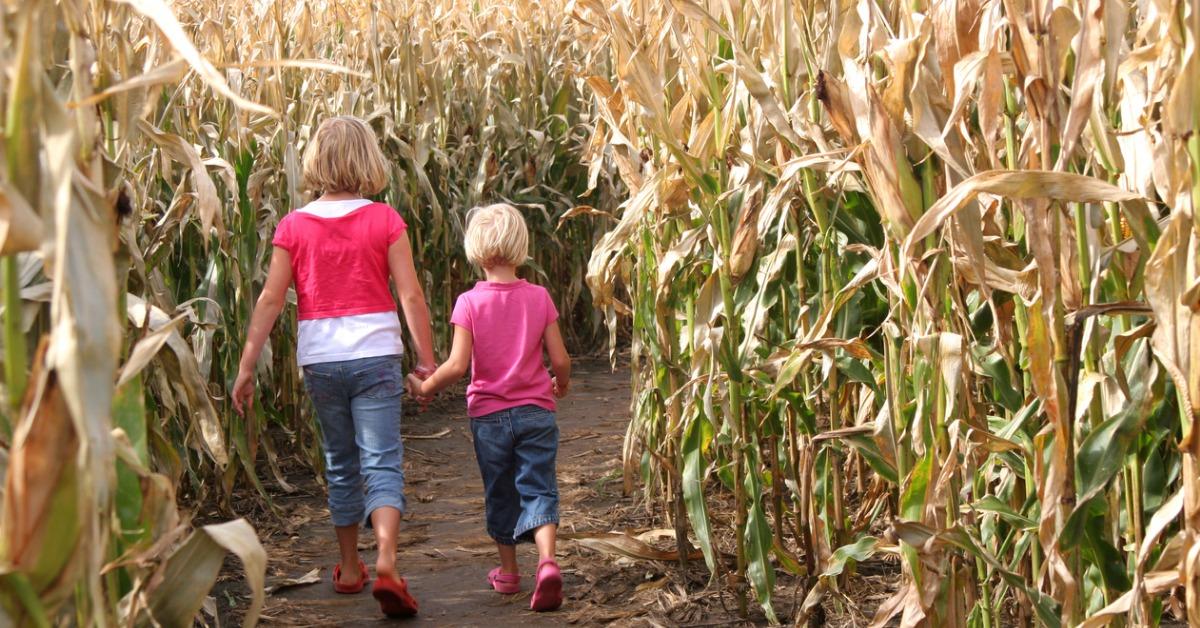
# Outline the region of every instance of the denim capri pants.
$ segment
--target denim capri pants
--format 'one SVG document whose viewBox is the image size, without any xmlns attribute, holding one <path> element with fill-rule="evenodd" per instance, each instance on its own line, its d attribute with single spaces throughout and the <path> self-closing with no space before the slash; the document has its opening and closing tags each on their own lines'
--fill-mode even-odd
<svg viewBox="0 0 1200 628">
<path fill-rule="evenodd" d="M 534 405 L 525 405 L 470 419 L 474 445 L 484 486 L 487 532 L 498 544 L 513 545 L 519 542 L 532 542 L 535 529 L 547 524 L 557 524 L 559 520 L 558 507 L 559 503 L 555 467 L 559 433 L 553 412 Z"/>
<path fill-rule="evenodd" d="M 343 361 L 312 364 L 303 367 L 306 389 L 315 406 L 324 444 L 329 505 L 333 525 L 340 527 L 369 523 L 369 516 L 376 508 L 390 506 L 404 512 L 406 504 L 404 495 L 403 448 L 400 435 L 404 381 L 400 356 L 391 355 Z"/>
</svg>

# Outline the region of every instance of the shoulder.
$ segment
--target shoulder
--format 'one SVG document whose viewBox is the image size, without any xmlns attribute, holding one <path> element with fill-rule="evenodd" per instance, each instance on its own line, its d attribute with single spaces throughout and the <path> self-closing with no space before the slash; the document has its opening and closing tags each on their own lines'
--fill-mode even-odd
<svg viewBox="0 0 1200 628">
<path fill-rule="evenodd" d="M 280 218 L 275 227 L 273 242 L 278 245 L 286 245 L 293 242 L 293 234 L 295 230 L 297 211 L 292 211 Z"/>
<path fill-rule="evenodd" d="M 534 293 L 548 295 L 549 293 L 547 289 L 543 286 L 532 282 L 526 279 L 523 286 L 522 286 L 524 290 Z"/>
<path fill-rule="evenodd" d="M 364 206 L 368 212 L 381 214 L 400 215 L 400 211 L 388 204 L 380 202 L 372 202 L 368 205 Z"/>
<path fill-rule="evenodd" d="M 478 288 L 473 288 L 459 294 L 456 300 L 456 304 L 459 304 L 465 306 L 472 304 L 479 298 L 480 294 Z"/>
<path fill-rule="evenodd" d="M 407 226 L 406 222 L 399 210 L 385 203 L 377 202 L 373 202 L 363 210 L 363 214 L 370 216 L 372 221 L 382 221 L 392 231 L 404 230 Z"/>
<path fill-rule="evenodd" d="M 537 284 L 527 283 L 524 288 L 532 298 L 552 300 L 550 293 L 545 287 Z"/>
</svg>

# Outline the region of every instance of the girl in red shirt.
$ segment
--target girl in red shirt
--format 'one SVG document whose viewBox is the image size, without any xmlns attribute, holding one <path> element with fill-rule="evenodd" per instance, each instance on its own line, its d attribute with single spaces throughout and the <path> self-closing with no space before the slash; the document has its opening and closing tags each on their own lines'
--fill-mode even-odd
<svg viewBox="0 0 1200 628">
<path fill-rule="evenodd" d="M 287 289 L 294 285 L 298 304 L 297 356 L 320 423 L 325 455 L 330 510 L 342 559 L 334 568 L 334 589 L 340 593 L 356 593 L 364 589 L 369 576 L 357 550 L 359 524 L 365 522 L 374 528 L 379 551 L 373 593 L 385 615 L 415 616 L 417 605 L 395 567 L 398 528 L 405 505 L 400 428 L 404 377 L 401 370 L 402 330 L 388 281 L 394 281 L 417 357 L 416 374 L 427 375 L 435 369 L 429 313 L 415 271 L 405 223 L 394 208 L 365 198 L 380 192 L 389 182 L 388 165 L 369 126 L 357 117 L 341 116 L 324 120 L 312 138 L 303 158 L 303 184 L 318 196 L 315 201 L 283 217 L 276 229 L 268 277 L 253 313 L 232 396 L 239 414 L 253 401 L 255 367 L 266 340 L 285 303 Z"/>
</svg>

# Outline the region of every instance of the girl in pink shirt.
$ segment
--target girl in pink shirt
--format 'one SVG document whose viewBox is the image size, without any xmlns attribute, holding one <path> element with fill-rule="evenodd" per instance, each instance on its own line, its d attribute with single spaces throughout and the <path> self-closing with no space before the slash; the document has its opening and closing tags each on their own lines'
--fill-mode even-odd
<svg viewBox="0 0 1200 628">
<path fill-rule="evenodd" d="M 410 374 L 409 387 L 416 396 L 431 396 L 463 376 L 471 365 L 471 381 L 467 389 L 467 403 L 477 458 L 484 484 L 487 531 L 496 542 L 501 564 L 488 574 L 489 583 L 500 594 L 520 591 L 520 572 L 516 560 L 515 543 L 534 540 L 540 557 L 531 607 L 535 611 L 555 610 L 562 602 L 562 576 L 554 558 L 558 517 L 558 496 L 555 472 L 558 432 L 555 421 L 556 399 L 568 394 L 570 363 L 557 322 L 557 311 L 546 289 L 517 278 L 516 269 L 527 260 L 528 232 L 521 214 L 510 205 L 498 204 L 472 210 L 464 238 L 468 260 L 484 269 L 486 279 L 459 297 L 451 317 L 455 333 L 450 357 L 426 380 Z M 553 377 L 546 371 L 542 351 L 549 355 Z"/>
<path fill-rule="evenodd" d="M 414 268 L 405 222 L 392 207 L 363 198 L 380 192 L 389 181 L 389 168 L 372 130 L 359 118 L 344 116 L 325 119 L 312 138 L 303 158 L 303 184 L 320 196 L 316 201 L 283 217 L 276 229 L 268 276 L 253 313 L 231 398 L 240 414 L 253 400 L 256 362 L 285 301 L 288 288 L 294 285 L 298 304 L 297 357 L 321 427 L 330 509 L 341 557 L 333 571 L 334 589 L 340 593 L 357 593 L 367 585 L 368 571 L 358 556 L 358 528 L 363 521 L 373 524 L 379 552 L 373 593 L 385 615 L 404 616 L 416 615 L 417 605 L 395 567 L 398 528 L 405 505 L 400 432 L 403 377 L 400 358 L 405 346 L 388 278 L 394 281 L 417 355 L 417 373 L 432 373 L 434 363 L 429 313 Z"/>
</svg>

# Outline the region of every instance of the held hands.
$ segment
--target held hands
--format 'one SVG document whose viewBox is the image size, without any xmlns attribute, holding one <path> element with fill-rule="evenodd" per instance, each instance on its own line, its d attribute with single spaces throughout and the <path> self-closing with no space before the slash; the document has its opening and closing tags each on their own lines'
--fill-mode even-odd
<svg viewBox="0 0 1200 628">
<path fill-rule="evenodd" d="M 421 365 L 414 368 L 412 373 L 406 375 L 406 386 L 410 395 L 418 402 L 420 411 L 425 411 L 428 407 L 434 396 L 425 393 L 423 383 L 437 368 Z"/>
<path fill-rule="evenodd" d="M 406 386 L 408 393 L 419 401 L 423 399 L 427 401 L 431 399 L 431 396 L 422 394 L 424 380 L 414 373 L 409 373 L 406 377 Z"/>
<path fill-rule="evenodd" d="M 556 397 L 560 399 L 567 396 L 569 389 L 569 380 L 564 381 L 560 381 L 558 377 L 552 377 L 552 382 L 553 392 Z"/>
</svg>

